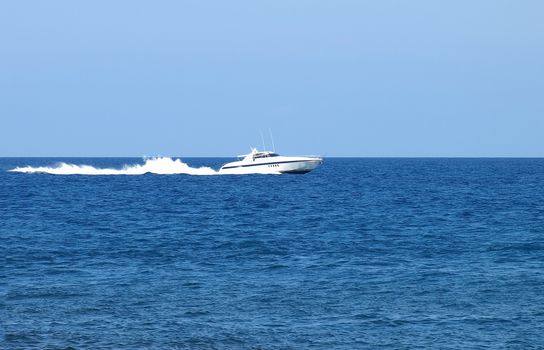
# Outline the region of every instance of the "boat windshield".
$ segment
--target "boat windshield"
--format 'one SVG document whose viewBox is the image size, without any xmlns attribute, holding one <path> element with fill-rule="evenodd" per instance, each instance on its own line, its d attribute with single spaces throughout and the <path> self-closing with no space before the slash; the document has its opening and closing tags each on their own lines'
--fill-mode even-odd
<svg viewBox="0 0 544 350">
<path fill-rule="evenodd" d="M 254 156 L 254 159 L 260 158 L 273 157 L 279 156 L 278 154 L 274 153 L 259 153 Z"/>
</svg>

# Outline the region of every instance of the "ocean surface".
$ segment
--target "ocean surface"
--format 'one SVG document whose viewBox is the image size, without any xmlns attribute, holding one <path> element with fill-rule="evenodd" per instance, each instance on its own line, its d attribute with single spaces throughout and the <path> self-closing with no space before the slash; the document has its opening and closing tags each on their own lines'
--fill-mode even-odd
<svg viewBox="0 0 544 350">
<path fill-rule="evenodd" d="M 144 164 L 144 160 L 135 158 L 0 158 L 0 349 L 489 349 L 544 349 L 544 159 L 408 159 L 326 158 L 323 165 L 307 175 L 262 175 L 196 176 L 180 174 L 106 175 L 61 175 L 8 171 L 18 167 L 62 168 L 59 162 L 91 166 L 84 169 L 123 169 L 124 165 Z M 216 169 L 228 159 L 190 158 L 182 160 L 192 167 L 206 166 Z"/>
</svg>

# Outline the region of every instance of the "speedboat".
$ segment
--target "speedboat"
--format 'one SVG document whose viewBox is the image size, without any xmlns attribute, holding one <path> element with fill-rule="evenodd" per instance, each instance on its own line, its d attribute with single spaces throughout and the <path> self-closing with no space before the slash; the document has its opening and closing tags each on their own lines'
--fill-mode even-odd
<svg viewBox="0 0 544 350">
<path fill-rule="evenodd" d="M 321 164 L 323 160 L 321 157 L 311 156 L 282 156 L 276 153 L 268 151 L 259 151 L 253 147 L 250 154 L 239 156 L 237 161 L 224 164 L 219 171 L 220 173 L 233 174 L 262 173 L 263 174 L 285 173 L 292 174 L 303 174 L 311 171 Z"/>
</svg>

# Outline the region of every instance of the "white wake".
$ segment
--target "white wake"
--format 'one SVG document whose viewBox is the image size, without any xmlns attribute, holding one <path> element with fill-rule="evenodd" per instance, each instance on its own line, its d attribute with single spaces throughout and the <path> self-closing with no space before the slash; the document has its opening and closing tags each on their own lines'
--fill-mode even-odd
<svg viewBox="0 0 544 350">
<path fill-rule="evenodd" d="M 208 167 L 204 167 L 194 168 L 183 162 L 179 159 L 174 159 L 167 157 L 158 157 L 154 158 L 146 158 L 144 164 L 126 165 L 120 169 L 110 168 L 98 168 L 88 165 L 80 165 L 61 163 L 53 167 L 33 167 L 29 166 L 23 167 L 18 167 L 9 171 L 15 172 L 28 173 L 43 173 L 59 175 L 141 175 L 149 173 L 158 174 L 177 174 L 200 175 L 215 175 L 220 174 L 215 170 Z"/>
<path fill-rule="evenodd" d="M 31 173 L 42 173 L 58 175 L 141 175 L 149 173 L 156 174 L 164 174 L 211 175 L 225 175 L 221 171 L 217 171 L 209 167 L 202 167 L 196 168 L 192 167 L 178 159 L 173 159 L 169 157 L 156 157 L 154 158 L 146 158 L 144 164 L 126 165 L 120 169 L 110 168 L 98 168 L 88 165 L 80 165 L 64 163 L 60 163 L 55 166 L 51 167 L 44 166 L 40 167 L 32 167 L 30 166 L 13 168 L 10 172 Z M 271 171 L 261 172 L 257 172 L 252 169 L 240 168 L 235 171 L 229 170 L 229 174 L 253 174 L 257 173 L 266 174 L 278 174 L 280 173 Z"/>
</svg>

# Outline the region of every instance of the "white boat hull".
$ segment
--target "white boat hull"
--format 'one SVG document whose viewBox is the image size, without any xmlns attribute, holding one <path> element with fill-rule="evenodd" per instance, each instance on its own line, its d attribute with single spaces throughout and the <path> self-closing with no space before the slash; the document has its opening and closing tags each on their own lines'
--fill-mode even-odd
<svg viewBox="0 0 544 350">
<path fill-rule="evenodd" d="M 302 158 L 298 159 L 276 159 L 272 162 L 269 158 L 266 162 L 256 162 L 252 164 L 238 164 L 241 162 L 234 162 L 225 164 L 220 170 L 221 173 L 228 174 L 303 174 L 312 171 L 322 162 L 322 158 Z M 284 158 L 292 158 L 290 157 L 281 157 Z"/>
<path fill-rule="evenodd" d="M 299 161 L 296 162 L 279 164 L 279 172 L 282 173 L 303 174 L 311 171 L 315 169 L 322 161 L 321 159 L 317 160 L 313 160 Z"/>
</svg>

